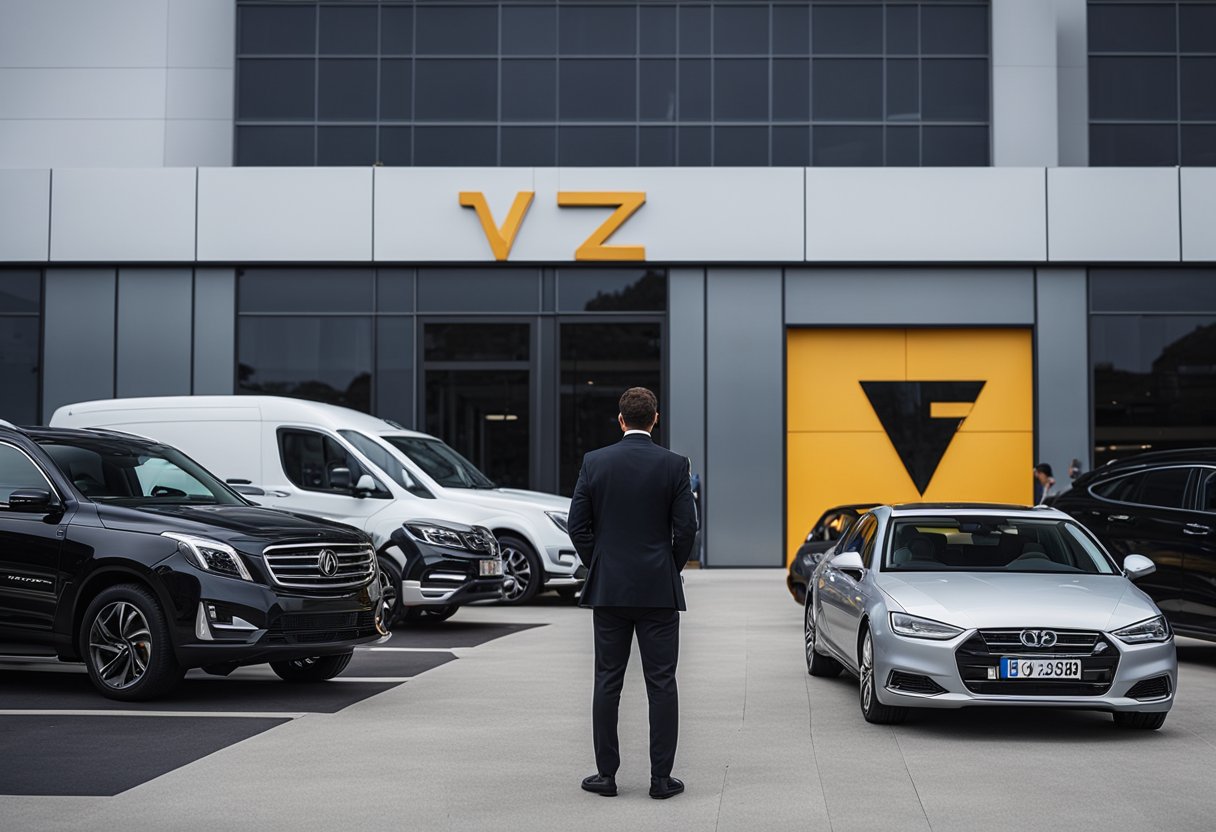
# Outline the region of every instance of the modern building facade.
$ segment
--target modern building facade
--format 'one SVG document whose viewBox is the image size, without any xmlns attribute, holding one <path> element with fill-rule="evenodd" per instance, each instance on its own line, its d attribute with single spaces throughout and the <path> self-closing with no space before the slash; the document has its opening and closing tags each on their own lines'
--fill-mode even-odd
<svg viewBox="0 0 1216 832">
<path fill-rule="evenodd" d="M 1216 444 L 1216 10 L 1216 3 L 1058 0 L 789 2 L 488 2 L 128 0 L 0 3 L 0 256 L 0 419 L 38 423 L 65 402 L 98 397 L 198 393 L 282 393 L 349 405 L 443 436 L 503 484 L 570 493 L 582 452 L 612 440 L 619 391 L 643 383 L 661 394 L 660 441 L 689 456 L 703 483 L 708 565 L 779 566 L 820 511 L 835 503 L 929 499 L 1032 500 L 1031 466 L 1049 461 L 1062 481 L 1074 458 L 1085 468 L 1142 449 Z"/>
</svg>

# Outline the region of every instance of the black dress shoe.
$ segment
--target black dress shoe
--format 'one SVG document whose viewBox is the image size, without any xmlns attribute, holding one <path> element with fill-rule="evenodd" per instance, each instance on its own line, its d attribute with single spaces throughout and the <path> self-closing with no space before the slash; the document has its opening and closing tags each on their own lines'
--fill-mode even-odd
<svg viewBox="0 0 1216 832">
<path fill-rule="evenodd" d="M 652 777 L 649 793 L 652 798 L 657 799 L 666 799 L 682 793 L 685 788 L 684 783 L 680 780 L 673 777 Z"/>
<path fill-rule="evenodd" d="M 604 796 L 617 796 L 617 788 L 614 776 L 608 776 L 596 774 L 588 777 L 583 780 L 581 786 L 583 790 Z"/>
</svg>

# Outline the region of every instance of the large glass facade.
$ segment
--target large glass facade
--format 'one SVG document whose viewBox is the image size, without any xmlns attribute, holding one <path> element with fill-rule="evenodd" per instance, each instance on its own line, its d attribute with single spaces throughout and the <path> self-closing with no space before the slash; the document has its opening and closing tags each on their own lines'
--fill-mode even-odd
<svg viewBox="0 0 1216 832">
<path fill-rule="evenodd" d="M 681 2 L 500 0 L 496 2 L 277 2 L 238 0 L 236 165 L 589 166 L 832 165 L 895 166 L 990 164 L 990 4 L 964 0 Z"/>
<path fill-rule="evenodd" d="M 0 418 L 18 425 L 32 425 L 39 423 L 42 289 L 42 275 L 40 271 L 28 270 L 0 270 Z"/>
<path fill-rule="evenodd" d="M 238 270 L 238 393 L 292 396 L 341 405 L 376 414 L 442 437 L 500 485 L 571 493 L 583 453 L 616 440 L 616 399 L 628 386 L 650 386 L 663 401 L 667 280 L 665 270 L 641 268 L 253 268 Z"/>
<path fill-rule="evenodd" d="M 1095 465 L 1143 451 L 1216 445 L 1216 270 L 1146 269 L 1108 269 L 1090 271 L 1090 351 L 1093 370 Z"/>
<path fill-rule="evenodd" d="M 1216 166 L 1216 0 L 1157 0 L 1153 2 L 1125 2 L 1121 0 L 1091 0 L 1088 9 L 1090 164 L 1096 166 Z"/>
</svg>

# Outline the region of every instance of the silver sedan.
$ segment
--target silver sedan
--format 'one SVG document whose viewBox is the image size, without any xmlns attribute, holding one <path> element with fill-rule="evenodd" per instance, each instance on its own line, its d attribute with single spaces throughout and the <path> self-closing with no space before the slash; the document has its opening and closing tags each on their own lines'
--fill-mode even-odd
<svg viewBox="0 0 1216 832">
<path fill-rule="evenodd" d="M 878 507 L 862 518 L 821 562 L 813 574 L 804 614 L 807 668 L 812 677 L 835 677 L 845 670 L 858 678 L 861 711 L 869 723 L 902 722 L 909 708 L 955 708 L 977 706 L 1039 706 L 1109 711 L 1119 727 L 1159 729 L 1173 704 L 1177 683 L 1177 664 L 1173 634 L 1155 603 L 1131 582 L 1155 570 L 1150 559 L 1133 554 L 1117 565 L 1093 536 L 1068 516 L 1054 509 L 980 504 L 914 504 Z"/>
</svg>

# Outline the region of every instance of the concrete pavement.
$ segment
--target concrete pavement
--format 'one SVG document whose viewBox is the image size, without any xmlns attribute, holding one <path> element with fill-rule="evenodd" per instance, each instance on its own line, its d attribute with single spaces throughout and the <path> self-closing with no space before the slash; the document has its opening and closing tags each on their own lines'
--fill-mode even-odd
<svg viewBox="0 0 1216 832">
<path fill-rule="evenodd" d="M 1216 645 L 1185 643 L 1177 706 L 1159 732 L 1117 732 L 1108 715 L 1033 711 L 924 712 L 895 728 L 866 725 L 859 714 L 853 679 L 816 680 L 805 675 L 800 616 L 777 569 L 687 572 L 680 679 L 681 739 L 675 774 L 689 785 L 686 794 L 667 801 L 649 800 L 645 692 L 635 654 L 622 703 L 620 796 L 610 800 L 581 792 L 578 781 L 594 769 L 590 745 L 591 623 L 589 612 L 557 603 L 521 608 L 484 607 L 463 609 L 455 620 L 548 624 L 455 652 L 459 658 L 335 713 L 303 715 L 113 797 L 0 797 L 0 829 L 345 829 L 484 830 L 716 830 L 946 830 L 1058 828 L 1137 830 L 1209 830 L 1215 825 L 1211 773 L 1216 770 Z"/>
</svg>

